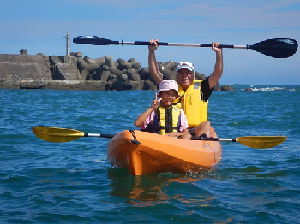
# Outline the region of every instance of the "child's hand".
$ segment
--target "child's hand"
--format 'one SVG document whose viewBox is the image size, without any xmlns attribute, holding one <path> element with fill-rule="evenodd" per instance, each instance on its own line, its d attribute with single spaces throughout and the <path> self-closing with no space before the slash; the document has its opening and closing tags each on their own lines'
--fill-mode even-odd
<svg viewBox="0 0 300 224">
<path fill-rule="evenodd" d="M 155 97 L 151 104 L 151 108 L 157 109 L 159 106 L 159 104 L 161 100 L 161 98 L 158 99 L 158 95 L 159 94 L 155 93 Z"/>
</svg>

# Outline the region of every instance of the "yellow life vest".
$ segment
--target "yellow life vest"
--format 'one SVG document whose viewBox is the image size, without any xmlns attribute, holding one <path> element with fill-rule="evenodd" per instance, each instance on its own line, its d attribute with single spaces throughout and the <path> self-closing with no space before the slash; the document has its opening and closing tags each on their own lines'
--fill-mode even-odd
<svg viewBox="0 0 300 224">
<path fill-rule="evenodd" d="M 181 112 L 180 108 L 174 107 L 176 106 L 171 106 L 171 107 L 166 109 L 163 107 L 159 106 L 158 112 L 159 118 L 159 132 L 161 135 L 165 135 L 167 133 L 174 132 L 178 132 L 178 123 Z"/>
<path fill-rule="evenodd" d="M 176 104 L 177 102 L 177 107 L 182 108 L 184 111 L 188 121 L 189 127 L 195 127 L 201 124 L 201 122 L 206 121 L 207 121 L 207 114 L 208 102 L 206 102 L 202 101 L 201 90 L 201 84 L 202 80 L 194 80 L 193 82 L 186 91 L 184 91 L 181 85 L 178 85 L 179 89 L 178 93 L 182 96 L 175 101 Z"/>
</svg>

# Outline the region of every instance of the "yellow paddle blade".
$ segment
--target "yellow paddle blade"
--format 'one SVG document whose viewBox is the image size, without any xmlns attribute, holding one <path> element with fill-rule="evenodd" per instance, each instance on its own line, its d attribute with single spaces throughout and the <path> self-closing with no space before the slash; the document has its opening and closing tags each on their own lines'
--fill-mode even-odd
<svg viewBox="0 0 300 224">
<path fill-rule="evenodd" d="M 236 141 L 242 144 L 252 148 L 262 149 L 267 148 L 272 148 L 284 142 L 287 138 L 286 136 L 248 136 L 244 137 L 240 137 L 236 138 Z"/>
<path fill-rule="evenodd" d="M 58 143 L 65 142 L 67 142 L 78 139 L 79 138 L 84 137 L 84 133 L 74 129 L 70 129 L 54 127 L 33 127 L 33 132 L 37 137 L 46 141 Z"/>
</svg>

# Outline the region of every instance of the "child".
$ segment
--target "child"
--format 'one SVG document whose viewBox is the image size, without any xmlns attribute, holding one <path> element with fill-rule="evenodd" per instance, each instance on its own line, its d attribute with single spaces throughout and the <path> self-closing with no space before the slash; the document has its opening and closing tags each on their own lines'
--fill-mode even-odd
<svg viewBox="0 0 300 224">
<path fill-rule="evenodd" d="M 172 80 L 163 80 L 159 86 L 159 94 L 155 93 L 155 98 L 152 102 L 150 107 L 136 119 L 135 124 L 136 127 L 141 127 L 142 131 L 157 133 L 163 135 L 165 134 L 171 137 L 175 137 L 187 139 L 191 137 L 188 130 L 188 122 L 183 110 L 171 104 L 179 97 L 178 92 L 178 85 L 176 81 Z M 159 99 L 156 98 L 159 97 Z"/>
</svg>

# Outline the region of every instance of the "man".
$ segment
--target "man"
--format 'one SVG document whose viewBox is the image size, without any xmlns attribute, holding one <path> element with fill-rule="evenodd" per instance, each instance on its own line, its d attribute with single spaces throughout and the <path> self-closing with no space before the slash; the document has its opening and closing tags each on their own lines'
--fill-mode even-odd
<svg viewBox="0 0 300 224">
<path fill-rule="evenodd" d="M 178 105 L 183 108 L 188 120 L 190 128 L 190 135 L 197 137 L 210 137 L 212 132 L 214 131 L 210 124 L 207 120 L 207 101 L 212 93 L 214 87 L 222 75 L 224 66 L 223 61 L 222 49 L 217 48 L 221 44 L 215 41 L 212 45 L 212 50 L 216 51 L 216 61 L 213 72 L 206 80 L 200 81 L 195 81 L 195 70 L 193 64 L 189 62 L 182 62 L 178 63 L 177 69 L 177 73 L 176 77 L 179 88 L 179 94 L 183 96 L 179 100 Z M 163 75 L 160 73 L 159 68 L 155 55 L 155 51 L 158 47 L 158 39 L 151 39 L 149 43 L 153 44 L 148 46 L 149 51 L 148 56 L 148 61 L 150 72 L 155 82 L 159 85 L 163 79 Z"/>
</svg>

